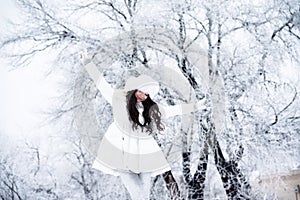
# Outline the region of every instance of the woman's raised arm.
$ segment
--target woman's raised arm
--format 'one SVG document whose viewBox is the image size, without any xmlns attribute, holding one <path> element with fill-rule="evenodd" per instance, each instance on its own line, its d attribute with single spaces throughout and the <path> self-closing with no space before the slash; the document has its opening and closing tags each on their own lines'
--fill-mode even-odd
<svg viewBox="0 0 300 200">
<path fill-rule="evenodd" d="M 97 89 L 101 92 L 102 96 L 111 104 L 112 104 L 112 99 L 114 91 L 114 90 L 111 86 L 105 79 L 102 74 L 90 58 L 89 59 L 86 52 L 81 52 L 80 55 L 81 62 L 82 62 L 90 77 L 96 85 Z"/>
<path fill-rule="evenodd" d="M 187 114 L 195 111 L 202 110 L 208 108 L 203 104 L 205 103 L 205 99 L 202 99 L 196 103 L 182 104 L 170 106 L 165 106 L 158 104 L 158 106 L 163 118 L 165 118 L 165 119 L 173 116 Z"/>
</svg>

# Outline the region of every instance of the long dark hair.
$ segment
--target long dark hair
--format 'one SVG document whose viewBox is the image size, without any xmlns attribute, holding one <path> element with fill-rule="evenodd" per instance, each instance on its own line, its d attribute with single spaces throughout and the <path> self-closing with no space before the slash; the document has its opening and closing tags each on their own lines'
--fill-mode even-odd
<svg viewBox="0 0 300 200">
<path fill-rule="evenodd" d="M 165 129 L 165 126 L 162 124 L 161 119 L 161 114 L 159 110 L 158 105 L 150 98 L 149 94 L 145 94 L 148 96 L 142 103 L 144 107 L 144 110 L 142 114 L 144 118 L 144 124 L 140 124 L 138 117 L 139 117 L 139 113 L 136 107 L 137 99 L 135 95 L 137 89 L 129 91 L 128 91 L 126 96 L 127 102 L 127 109 L 130 121 L 131 121 L 132 125 L 132 130 L 137 129 L 138 126 L 142 127 L 142 132 L 145 127 L 147 133 L 148 131 L 150 135 L 153 131 L 153 129 L 152 125 L 154 121 L 158 131 L 161 131 Z"/>
</svg>

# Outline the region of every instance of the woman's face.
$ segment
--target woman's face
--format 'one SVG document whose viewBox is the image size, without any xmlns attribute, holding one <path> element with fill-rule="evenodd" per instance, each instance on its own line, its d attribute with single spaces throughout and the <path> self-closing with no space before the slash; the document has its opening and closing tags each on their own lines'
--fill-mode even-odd
<svg viewBox="0 0 300 200">
<path fill-rule="evenodd" d="M 137 101 L 140 101 L 138 102 L 146 100 L 148 96 L 148 94 L 138 90 L 135 92 L 135 95 L 137 99 Z"/>
</svg>

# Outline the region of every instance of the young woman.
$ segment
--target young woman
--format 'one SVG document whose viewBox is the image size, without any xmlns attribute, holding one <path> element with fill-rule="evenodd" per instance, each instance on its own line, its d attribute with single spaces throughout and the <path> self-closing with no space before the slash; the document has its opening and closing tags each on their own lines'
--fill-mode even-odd
<svg viewBox="0 0 300 200">
<path fill-rule="evenodd" d="M 164 155 L 159 146 L 153 137 L 153 135 L 164 131 L 165 127 L 162 121 L 167 118 L 173 116 L 192 112 L 195 108 L 195 104 L 186 104 L 171 106 L 163 106 L 156 103 L 151 99 L 159 92 L 159 83 L 148 76 L 144 75 L 127 79 L 124 89 L 113 89 L 106 81 L 93 62 L 89 59 L 85 53 L 81 53 L 81 59 L 88 73 L 105 99 L 112 105 L 114 121 L 109 127 L 100 144 L 97 152 L 97 156 L 93 163 L 92 167 L 105 173 L 120 177 L 123 183 L 133 200 L 138 200 L 149 199 L 151 184 L 151 178 L 160 174 L 171 175 L 171 169 Z M 205 101 L 199 101 L 196 105 L 196 109 L 200 110 L 206 108 L 203 104 Z"/>
</svg>

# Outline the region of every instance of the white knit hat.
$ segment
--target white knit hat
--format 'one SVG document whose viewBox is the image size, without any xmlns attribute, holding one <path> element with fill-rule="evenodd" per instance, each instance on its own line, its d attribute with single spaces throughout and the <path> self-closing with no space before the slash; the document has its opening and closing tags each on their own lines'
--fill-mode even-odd
<svg viewBox="0 0 300 200">
<path fill-rule="evenodd" d="M 148 93 L 152 99 L 159 91 L 159 83 L 150 77 L 146 75 L 141 75 L 137 77 L 131 77 L 127 79 L 124 90 L 128 91 L 132 90 L 137 89 L 145 93 Z"/>
</svg>

